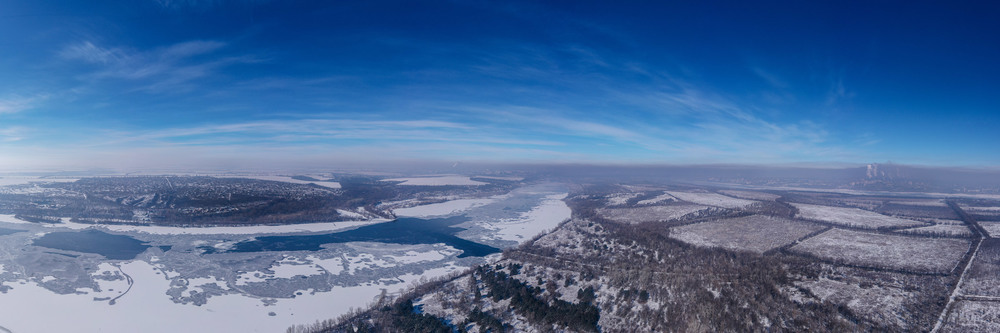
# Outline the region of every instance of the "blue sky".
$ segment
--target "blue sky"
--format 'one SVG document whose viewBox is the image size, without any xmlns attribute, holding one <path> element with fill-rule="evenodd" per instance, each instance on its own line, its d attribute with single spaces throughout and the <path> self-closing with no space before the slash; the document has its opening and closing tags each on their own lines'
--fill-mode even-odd
<svg viewBox="0 0 1000 333">
<path fill-rule="evenodd" d="M 415 160 L 442 161 L 629 163 L 744 163 L 753 164 L 893 162 L 938 165 L 995 166 L 1000 162 L 1000 97 L 1000 32 L 996 3 L 896 2 L 636 2 L 628 5 L 578 2 L 459 1 L 395 2 L 373 1 L 138 1 L 0 1 L 0 169 L 51 168 L 290 167 Z"/>
</svg>

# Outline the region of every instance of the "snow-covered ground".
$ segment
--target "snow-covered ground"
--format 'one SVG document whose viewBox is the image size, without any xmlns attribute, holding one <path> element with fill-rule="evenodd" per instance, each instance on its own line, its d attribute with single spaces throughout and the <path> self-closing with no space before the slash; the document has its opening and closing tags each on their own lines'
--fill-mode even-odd
<svg viewBox="0 0 1000 333">
<path fill-rule="evenodd" d="M 476 176 L 476 178 L 492 179 L 510 181 L 520 181 L 525 179 L 523 177 L 511 176 Z"/>
<path fill-rule="evenodd" d="M 804 252 L 823 258 L 871 267 L 885 267 L 931 273 L 946 273 L 955 268 L 962 257 L 969 249 L 970 243 L 969 239 L 913 237 L 909 236 L 880 234 L 834 228 L 798 243 L 790 249 L 794 252 Z"/>
<path fill-rule="evenodd" d="M 128 292 L 112 305 L 105 301 L 94 301 L 95 294 L 56 294 L 38 285 L 38 282 L 6 283 L 11 289 L 0 295 L 0 308 L 4 309 L 0 321 L 0 325 L 13 332 L 202 332 L 209 331 L 232 332 L 280 332 L 295 324 L 310 324 L 316 321 L 333 318 L 351 309 L 367 306 L 382 289 L 397 292 L 422 277 L 431 278 L 448 274 L 465 268 L 451 264 L 426 271 L 422 274 L 407 274 L 397 277 L 404 282 L 386 285 L 379 282 L 351 287 L 339 287 L 329 292 L 314 293 L 307 290 L 292 299 L 269 299 L 275 304 L 267 305 L 260 299 L 234 294 L 211 297 L 206 304 L 199 306 L 175 303 L 165 292 L 172 287 L 154 264 L 138 260 L 121 264 L 121 269 L 135 281 Z M 194 280 L 203 285 L 210 281 Z M 120 279 L 115 284 L 122 284 Z"/>
<path fill-rule="evenodd" d="M 638 201 L 636 205 L 651 205 L 659 203 L 666 201 L 673 201 L 676 199 L 668 193 L 664 193 L 653 198 Z"/>
<path fill-rule="evenodd" d="M 668 236 L 696 246 L 709 247 L 716 247 L 760 253 L 791 243 L 811 233 L 821 230 L 823 226 L 817 224 L 777 217 L 758 215 L 716 220 L 672 228 Z"/>
<path fill-rule="evenodd" d="M 893 200 L 888 203 L 894 204 L 916 206 L 946 207 L 947 205 L 943 199 L 916 199 L 912 200 Z"/>
<path fill-rule="evenodd" d="M 636 223 L 673 220 L 708 208 L 707 206 L 697 205 L 684 203 L 684 204 L 661 206 L 650 206 L 631 208 L 602 208 L 597 211 L 603 217 L 617 222 L 626 223 Z"/>
<path fill-rule="evenodd" d="M 448 215 L 453 214 L 468 210 L 472 208 L 485 205 L 496 201 L 498 197 L 490 197 L 492 198 L 462 199 L 452 200 L 439 203 L 396 209 L 392 211 L 398 216 L 413 217 L 419 217 L 424 218 L 426 217 Z"/>
<path fill-rule="evenodd" d="M 387 179 L 383 179 L 383 181 L 395 181 L 402 182 L 398 185 L 427 186 L 434 186 L 457 185 L 467 186 L 484 185 L 488 184 L 488 183 L 471 180 L 469 176 L 449 175 L 441 175 L 443 176 L 419 177 L 395 178 Z"/>
<path fill-rule="evenodd" d="M 1000 222 L 994 221 L 979 221 L 978 224 L 992 237 L 1000 237 Z"/>
<path fill-rule="evenodd" d="M 752 191 L 728 190 L 721 190 L 719 192 L 725 195 L 743 199 L 757 200 L 768 201 L 772 201 L 780 197 L 780 195 L 762 192 Z"/>
<path fill-rule="evenodd" d="M 920 226 L 928 226 L 928 223 L 888 216 L 877 213 L 856 208 L 848 208 L 816 205 L 795 203 L 791 204 L 799 210 L 797 217 L 805 219 L 863 228 L 869 228 L 873 229 L 881 227 L 911 226 L 915 227 Z"/>
<path fill-rule="evenodd" d="M 607 196 L 607 200 L 608 206 L 618 206 L 626 204 L 628 200 L 638 197 L 642 193 L 618 193 Z"/>
<path fill-rule="evenodd" d="M 63 218 L 62 223 L 52 224 L 48 223 L 40 224 L 46 227 L 59 228 L 79 229 L 96 228 L 119 232 L 135 232 L 162 235 L 202 235 L 225 234 L 243 235 L 258 234 L 278 234 L 312 232 L 323 232 L 343 230 L 371 224 L 381 223 L 391 221 L 387 219 L 376 219 L 360 221 L 348 221 L 265 226 L 203 227 L 183 227 L 124 225 L 88 224 L 72 222 Z M 33 223 L 16 219 L 13 215 L 0 214 L 0 222 L 13 223 Z"/>
<path fill-rule="evenodd" d="M 959 236 L 971 236 L 972 234 L 971 230 L 966 225 L 944 224 L 938 224 L 936 225 L 905 229 L 898 231 L 902 233 L 914 233 L 918 234 L 925 233 L 931 233 L 935 234 L 940 233 Z"/>
<path fill-rule="evenodd" d="M 671 191 L 667 193 L 681 200 L 698 204 L 726 208 L 741 208 L 755 203 L 755 201 L 735 198 L 713 193 L 680 192 Z"/>
<path fill-rule="evenodd" d="M 32 223 L 30 222 L 29 222 L 17 219 L 11 214 L 0 214 L 0 222 L 17 224 Z"/>
</svg>

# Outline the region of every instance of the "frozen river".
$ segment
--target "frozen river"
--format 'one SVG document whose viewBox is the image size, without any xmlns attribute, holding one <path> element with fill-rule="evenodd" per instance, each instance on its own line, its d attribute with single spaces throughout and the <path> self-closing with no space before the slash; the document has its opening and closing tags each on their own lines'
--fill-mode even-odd
<svg viewBox="0 0 1000 333">
<path fill-rule="evenodd" d="M 503 196 L 470 199 L 402 209 L 396 213 L 406 218 L 399 222 L 372 221 L 368 222 L 316 224 L 305 229 L 262 227 L 245 227 L 228 234 L 178 228 L 82 225 L 73 223 L 55 224 L 26 223 L 7 215 L 0 216 L 0 326 L 13 332 L 47 332 L 54 331 L 99 332 L 141 331 L 148 332 L 206 331 L 283 332 L 288 326 L 333 318 L 354 308 L 366 306 L 384 290 L 395 293 L 425 279 L 443 276 L 489 260 L 483 256 L 551 229 L 569 217 L 569 210 L 562 201 L 566 189 L 552 184 L 523 187 Z M 309 240 L 309 249 L 271 247 L 265 250 L 244 251 L 254 243 Z M 424 231 L 435 237 L 398 237 L 394 234 L 420 227 L 420 221 L 431 221 Z M 91 246 L 111 240 L 125 247 L 114 253 Z"/>
</svg>

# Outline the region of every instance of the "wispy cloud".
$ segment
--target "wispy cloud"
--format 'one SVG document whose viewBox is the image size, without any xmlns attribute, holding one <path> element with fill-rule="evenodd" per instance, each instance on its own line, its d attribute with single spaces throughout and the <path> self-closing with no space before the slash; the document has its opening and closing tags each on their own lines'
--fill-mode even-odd
<svg viewBox="0 0 1000 333">
<path fill-rule="evenodd" d="M 323 118 L 274 120 L 220 124 L 165 129 L 148 132 L 107 132 L 103 137 L 109 138 L 94 144 L 99 146 L 144 144 L 152 142 L 191 145 L 244 145 L 277 144 L 283 145 L 302 144 L 351 145 L 368 144 L 375 142 L 391 142 L 415 144 L 419 142 L 445 142 L 491 144 L 496 145 L 552 146 L 561 144 L 553 141 L 527 139 L 501 135 L 495 129 L 452 122 L 431 120 L 398 120 L 394 121 Z"/>
<path fill-rule="evenodd" d="M 26 129 L 22 127 L 8 127 L 4 128 L 0 128 L 0 142 L 12 142 L 19 141 L 23 140 Z"/>
<path fill-rule="evenodd" d="M 9 95 L 5 97 L 0 97 L 0 114 L 21 112 L 35 107 L 41 101 L 48 97 L 45 95 L 37 95 L 28 97 L 16 95 Z"/>
<path fill-rule="evenodd" d="M 784 88 L 789 87 L 785 80 L 782 79 L 778 76 L 769 71 L 757 66 L 754 66 L 749 68 L 753 73 L 775 88 Z"/>
<path fill-rule="evenodd" d="M 97 67 L 88 77 L 93 81 L 112 79 L 135 81 L 141 82 L 137 90 L 153 92 L 162 92 L 179 87 L 194 80 L 212 75 L 222 68 L 235 64 L 260 62 L 258 58 L 250 56 L 218 56 L 217 52 L 227 46 L 225 42 L 206 40 L 195 40 L 143 51 L 122 47 L 101 47 L 87 40 L 65 47 L 59 54 L 62 59 L 81 61 Z M 209 57 L 198 57 L 203 55 L 212 55 Z"/>
</svg>

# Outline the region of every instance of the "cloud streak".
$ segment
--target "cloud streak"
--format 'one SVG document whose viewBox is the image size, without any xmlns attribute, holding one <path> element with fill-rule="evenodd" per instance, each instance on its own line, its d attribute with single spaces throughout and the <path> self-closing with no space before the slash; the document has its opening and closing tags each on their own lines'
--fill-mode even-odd
<svg viewBox="0 0 1000 333">
<path fill-rule="evenodd" d="M 94 70 L 85 76 L 91 85 L 106 80 L 123 80 L 141 83 L 135 90 L 156 93 L 175 91 L 179 88 L 191 89 L 185 85 L 198 79 L 210 76 L 227 66 L 260 62 L 261 59 L 250 56 L 218 56 L 218 52 L 226 47 L 227 43 L 209 40 L 194 40 L 143 51 L 121 47 L 100 47 L 89 41 L 85 41 L 67 46 L 58 55 L 65 60 L 79 61 L 95 66 Z"/>
</svg>

